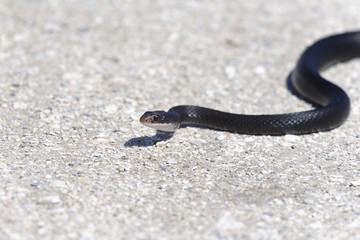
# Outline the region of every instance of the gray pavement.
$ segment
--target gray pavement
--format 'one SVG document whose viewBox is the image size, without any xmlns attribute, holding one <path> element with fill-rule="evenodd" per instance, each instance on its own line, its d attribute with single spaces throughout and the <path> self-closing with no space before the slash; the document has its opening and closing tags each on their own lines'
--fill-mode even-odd
<svg viewBox="0 0 360 240">
<path fill-rule="evenodd" d="M 65 0 L 1 0 L 0 5 L 0 148 L 0 239 L 360 239 L 360 60 L 334 66 L 323 74 L 348 91 L 352 104 L 352 113 L 344 125 L 330 132 L 300 136 L 271 137 L 242 135 L 195 128 L 183 128 L 170 137 L 140 125 L 138 119 L 145 110 L 166 109 L 179 104 L 192 104 L 241 113 L 279 113 L 311 109 L 308 105 L 289 93 L 284 82 L 301 52 L 316 39 L 331 34 L 360 28 L 360 2 L 356 0 L 311 1 L 258 1 L 181 1 L 101 0 L 97 1 Z"/>
</svg>

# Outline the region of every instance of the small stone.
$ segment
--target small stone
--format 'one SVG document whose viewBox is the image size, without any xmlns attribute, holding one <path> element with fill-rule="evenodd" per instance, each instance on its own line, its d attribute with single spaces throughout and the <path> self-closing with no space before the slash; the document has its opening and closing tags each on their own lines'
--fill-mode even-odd
<svg viewBox="0 0 360 240">
<path fill-rule="evenodd" d="M 178 161 L 174 158 L 169 158 L 167 161 L 168 164 L 176 164 L 177 162 Z"/>
<path fill-rule="evenodd" d="M 224 140 L 226 138 L 226 134 L 222 134 L 218 136 L 215 138 L 218 140 Z"/>
<path fill-rule="evenodd" d="M 232 66 L 226 66 L 224 70 L 226 77 L 230 79 L 234 78 L 236 74 L 236 69 Z"/>
<path fill-rule="evenodd" d="M 230 212 L 225 212 L 224 216 L 221 217 L 216 224 L 216 227 L 221 230 L 226 231 L 238 231 L 244 227 L 244 224 L 233 217 Z"/>
<path fill-rule="evenodd" d="M 111 113 L 116 113 L 118 111 L 118 107 L 114 104 L 109 104 L 111 105 L 107 105 L 105 108 L 105 111 L 108 113 L 113 114 Z"/>
<path fill-rule="evenodd" d="M 264 74 L 266 70 L 265 69 L 263 66 L 257 66 L 254 70 L 255 73 L 259 75 L 260 75 Z"/>
<path fill-rule="evenodd" d="M 54 180 L 50 185 L 51 187 L 56 188 L 63 188 L 67 187 L 67 186 L 66 182 L 65 182 L 61 180 Z"/>
<path fill-rule="evenodd" d="M 294 143 L 299 141 L 299 136 L 291 135 L 285 135 L 284 138 L 285 141 Z"/>
<path fill-rule="evenodd" d="M 14 104 L 14 108 L 17 109 L 24 109 L 28 108 L 28 104 L 25 102 L 15 102 Z"/>
<path fill-rule="evenodd" d="M 83 78 L 83 75 L 79 73 L 73 72 L 67 72 L 69 73 L 65 73 L 63 76 L 63 79 L 68 80 L 78 80 Z"/>
<path fill-rule="evenodd" d="M 351 184 L 348 186 L 352 187 L 356 187 L 360 186 L 360 180 L 355 180 L 349 183 Z"/>
<path fill-rule="evenodd" d="M 41 198 L 40 197 L 39 203 L 44 204 L 56 204 L 61 202 L 61 200 L 59 196 L 57 195 L 47 195 L 49 196 L 45 196 Z"/>
</svg>

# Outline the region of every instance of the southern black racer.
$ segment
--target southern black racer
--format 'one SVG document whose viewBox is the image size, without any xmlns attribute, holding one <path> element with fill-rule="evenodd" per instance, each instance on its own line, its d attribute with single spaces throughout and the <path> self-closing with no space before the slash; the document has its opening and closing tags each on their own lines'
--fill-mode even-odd
<svg viewBox="0 0 360 240">
<path fill-rule="evenodd" d="M 360 57 L 360 32 L 349 32 L 341 34 L 330 36 L 317 41 L 305 50 L 298 61 L 296 66 L 290 75 L 288 81 L 289 86 L 295 93 L 311 103 L 315 106 L 314 110 L 282 114 L 264 115 L 249 115 L 229 113 L 197 106 L 182 105 L 173 107 L 167 111 L 156 111 L 146 112 L 141 116 L 140 121 L 143 125 L 155 128 L 161 131 L 172 132 L 176 131 L 181 125 L 191 125 L 219 130 L 239 133 L 243 134 L 260 135 L 307 134 L 322 131 L 328 131 L 341 125 L 348 117 L 350 110 L 350 100 L 344 90 L 323 78 L 319 73 L 329 66 L 339 62 L 348 60 L 356 57 Z"/>
</svg>

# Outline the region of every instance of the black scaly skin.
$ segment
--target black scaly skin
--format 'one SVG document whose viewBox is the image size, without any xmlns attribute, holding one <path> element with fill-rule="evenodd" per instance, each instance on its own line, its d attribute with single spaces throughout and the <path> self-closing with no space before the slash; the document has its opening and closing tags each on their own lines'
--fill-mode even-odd
<svg viewBox="0 0 360 240">
<path fill-rule="evenodd" d="M 350 32 L 342 34 L 331 36 L 318 41 L 306 49 L 298 61 L 296 67 L 290 76 L 289 84 L 296 94 L 301 96 L 310 102 L 317 106 L 314 110 L 284 114 L 266 115 L 248 115 L 228 113 L 202 107 L 181 105 L 171 108 L 168 112 L 180 116 L 181 125 L 193 125 L 231 132 L 256 135 L 273 135 L 296 134 L 305 134 L 330 130 L 339 126 L 347 119 L 350 111 L 350 101 L 346 93 L 340 88 L 334 84 L 329 82 L 320 76 L 319 72 L 330 65 L 357 57 L 360 57 L 360 32 Z"/>
</svg>

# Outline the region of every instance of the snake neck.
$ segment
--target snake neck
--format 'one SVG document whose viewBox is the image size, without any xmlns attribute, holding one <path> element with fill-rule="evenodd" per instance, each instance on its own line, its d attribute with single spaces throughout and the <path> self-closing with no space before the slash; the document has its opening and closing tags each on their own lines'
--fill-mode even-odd
<svg viewBox="0 0 360 240">
<path fill-rule="evenodd" d="M 220 130 L 224 131 L 239 132 L 239 128 L 244 128 L 245 130 L 247 126 L 241 126 L 241 121 L 234 121 L 237 117 L 242 116 L 246 118 L 249 116 L 247 115 L 241 115 L 224 112 L 208 108 L 196 106 L 188 105 L 180 105 L 172 108 L 167 112 L 178 116 L 180 126 L 185 126 L 190 125 Z"/>
<path fill-rule="evenodd" d="M 186 105 L 180 105 L 178 106 L 172 107 L 172 108 L 168 110 L 168 113 L 173 115 L 174 117 L 175 115 L 178 120 L 180 125 L 199 125 L 203 126 L 207 125 L 206 122 L 208 122 L 208 118 L 207 120 L 202 112 L 198 110 L 205 109 L 213 111 L 215 111 L 214 110 L 196 106 Z M 208 126 L 206 127 L 211 127 L 209 126 Z"/>
</svg>

